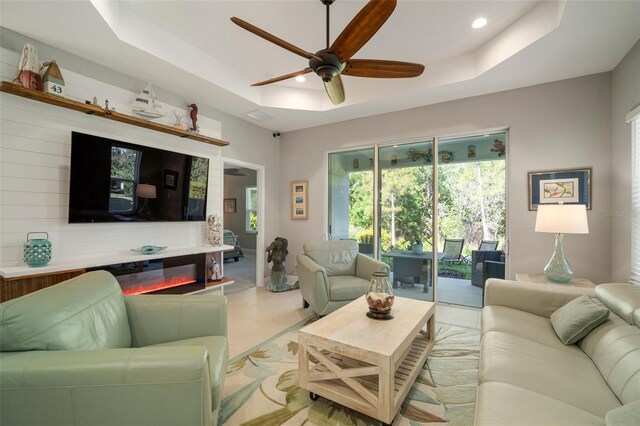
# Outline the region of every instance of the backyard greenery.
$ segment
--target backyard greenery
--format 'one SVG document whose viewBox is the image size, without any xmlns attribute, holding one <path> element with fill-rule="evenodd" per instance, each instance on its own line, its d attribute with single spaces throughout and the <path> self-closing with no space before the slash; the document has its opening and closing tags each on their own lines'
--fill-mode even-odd
<svg viewBox="0 0 640 426">
<path fill-rule="evenodd" d="M 481 239 L 505 241 L 505 161 L 490 161 L 443 164 L 438 167 L 439 183 L 438 190 L 439 230 L 440 252 L 445 238 L 465 238 L 463 254 L 467 255 L 479 246 Z M 381 177 L 381 245 L 382 253 L 393 248 L 408 249 L 416 241 L 422 242 L 425 250 L 431 250 L 432 219 L 431 214 L 433 203 L 431 166 L 426 165 L 383 169 Z M 350 173 L 350 209 L 349 214 L 350 236 L 365 244 L 373 240 L 373 172 L 367 171 Z"/>
</svg>

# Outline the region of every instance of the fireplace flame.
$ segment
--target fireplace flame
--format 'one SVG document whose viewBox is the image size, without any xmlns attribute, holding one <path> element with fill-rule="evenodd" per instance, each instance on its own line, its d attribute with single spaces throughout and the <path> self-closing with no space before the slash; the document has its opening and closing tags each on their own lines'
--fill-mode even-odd
<svg viewBox="0 0 640 426">
<path fill-rule="evenodd" d="M 133 285 L 135 286 L 128 286 L 122 289 L 124 295 L 132 295 L 148 293 L 170 288 L 194 283 L 198 281 L 192 277 L 178 277 L 156 283 Z"/>
</svg>

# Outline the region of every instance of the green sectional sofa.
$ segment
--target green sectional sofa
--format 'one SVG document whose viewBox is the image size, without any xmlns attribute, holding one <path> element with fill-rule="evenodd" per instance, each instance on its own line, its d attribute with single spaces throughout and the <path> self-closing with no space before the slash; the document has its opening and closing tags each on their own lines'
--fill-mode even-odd
<svg viewBox="0 0 640 426">
<path fill-rule="evenodd" d="M 226 297 L 220 296 L 193 296 L 153 295 L 123 296 L 118 282 L 107 272 L 97 270 L 34 293 L 0 304 L 0 422 L 3 426 L 18 425 L 184 425 L 212 426 L 217 424 L 228 357 Z"/>
<path fill-rule="evenodd" d="M 640 286 L 621 283 L 599 284 L 595 289 L 519 282 L 489 279 L 485 289 L 485 306 L 482 312 L 482 321 L 478 392 L 475 415 L 475 426 L 559 425 L 566 426 L 606 425 L 611 426 L 640 425 Z M 564 345 L 557 336 L 551 323 L 550 314 L 582 294 L 588 295 L 594 303 L 610 310 L 609 318 L 574 344 Z"/>
</svg>

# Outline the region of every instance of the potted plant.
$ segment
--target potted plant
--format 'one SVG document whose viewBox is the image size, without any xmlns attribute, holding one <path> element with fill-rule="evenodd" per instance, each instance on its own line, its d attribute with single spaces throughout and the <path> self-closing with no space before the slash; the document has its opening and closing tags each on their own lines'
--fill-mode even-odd
<svg viewBox="0 0 640 426">
<path fill-rule="evenodd" d="M 423 245 L 421 241 L 422 240 L 416 239 L 413 244 L 412 247 L 412 252 L 415 254 L 422 254 L 423 252 Z"/>
</svg>

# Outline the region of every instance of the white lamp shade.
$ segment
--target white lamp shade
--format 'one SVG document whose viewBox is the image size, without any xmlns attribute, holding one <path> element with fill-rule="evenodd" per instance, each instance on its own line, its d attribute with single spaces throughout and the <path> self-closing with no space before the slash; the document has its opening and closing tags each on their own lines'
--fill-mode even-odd
<svg viewBox="0 0 640 426">
<path fill-rule="evenodd" d="M 136 190 L 136 195 L 141 198 L 154 199 L 156 198 L 156 186 L 147 184 L 138 184 Z"/>
<path fill-rule="evenodd" d="M 585 205 L 573 205 L 550 204 L 546 205 L 539 205 L 536 219 L 535 232 L 579 234 L 584 234 L 589 233 L 586 209 Z"/>
</svg>

